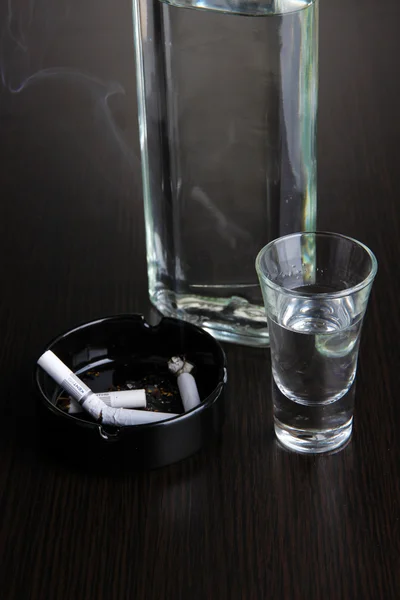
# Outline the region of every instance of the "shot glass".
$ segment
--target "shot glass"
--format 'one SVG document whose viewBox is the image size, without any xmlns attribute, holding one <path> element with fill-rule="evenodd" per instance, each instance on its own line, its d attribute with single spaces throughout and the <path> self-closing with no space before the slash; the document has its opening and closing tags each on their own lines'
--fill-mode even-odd
<svg viewBox="0 0 400 600">
<path fill-rule="evenodd" d="M 364 244 L 343 235 L 323 232 L 309 233 L 305 232 L 281 237 L 271 242 L 261 250 L 256 259 L 256 268 L 261 286 L 269 329 L 273 378 L 282 396 L 274 395 L 274 425 L 277 438 L 288 449 L 306 453 L 319 453 L 333 450 L 346 443 L 351 436 L 353 419 L 353 404 L 346 401 L 356 373 L 361 330 L 371 288 L 377 269 L 377 262 L 373 253 Z"/>
</svg>

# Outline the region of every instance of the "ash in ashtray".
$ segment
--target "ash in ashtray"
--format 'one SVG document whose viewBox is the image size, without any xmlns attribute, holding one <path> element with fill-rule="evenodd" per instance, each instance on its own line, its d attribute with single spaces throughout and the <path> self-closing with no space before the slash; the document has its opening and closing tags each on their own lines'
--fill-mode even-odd
<svg viewBox="0 0 400 600">
<path fill-rule="evenodd" d="M 183 408 L 178 387 L 175 379 L 170 379 L 168 375 L 164 376 L 160 374 L 149 374 L 139 380 L 131 381 L 126 381 L 126 387 L 121 387 L 121 389 L 145 389 L 147 401 L 147 410 L 158 412 L 164 412 L 179 413 L 183 412 Z"/>
</svg>

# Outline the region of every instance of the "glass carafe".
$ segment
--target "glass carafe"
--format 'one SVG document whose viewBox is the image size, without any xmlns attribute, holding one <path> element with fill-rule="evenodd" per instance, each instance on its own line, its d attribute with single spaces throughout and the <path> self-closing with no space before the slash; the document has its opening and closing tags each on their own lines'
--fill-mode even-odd
<svg viewBox="0 0 400 600">
<path fill-rule="evenodd" d="M 272 239 L 288 233 L 316 229 L 316 134 L 318 35 L 318 2 L 313 0 L 174 0 L 166 4 L 157 0 L 133 0 L 134 29 L 149 286 L 150 299 L 163 315 L 178 317 L 204 327 L 220 339 L 256 346 L 268 345 L 268 331 L 254 263 L 258 251 Z"/>
</svg>

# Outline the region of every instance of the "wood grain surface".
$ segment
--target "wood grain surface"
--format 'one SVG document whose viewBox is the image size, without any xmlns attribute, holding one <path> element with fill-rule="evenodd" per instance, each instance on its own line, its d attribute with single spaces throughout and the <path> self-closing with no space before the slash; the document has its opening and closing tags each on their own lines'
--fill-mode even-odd
<svg viewBox="0 0 400 600">
<path fill-rule="evenodd" d="M 372 600 L 400 598 L 400 455 L 399 451 L 400 317 L 399 222 L 400 128 L 399 96 L 400 4 L 394 0 L 321 0 L 320 21 L 319 201 L 319 228 L 348 233 L 368 244 L 377 254 L 379 269 L 364 328 L 357 383 L 355 428 L 351 444 L 332 456 L 304 457 L 282 451 L 272 433 L 270 352 L 226 345 L 230 377 L 222 442 L 179 464 L 152 472 L 99 473 L 73 469 L 42 450 L 32 386 L 32 369 L 39 352 L 50 338 L 80 322 L 115 313 L 140 312 L 155 320 L 147 292 L 130 1 L 61 0 L 57 3 L 1 1 L 0 187 L 1 199 L 0 272 L 1 377 L 0 480 L 0 597 L 4 600 L 254 600 Z"/>
</svg>

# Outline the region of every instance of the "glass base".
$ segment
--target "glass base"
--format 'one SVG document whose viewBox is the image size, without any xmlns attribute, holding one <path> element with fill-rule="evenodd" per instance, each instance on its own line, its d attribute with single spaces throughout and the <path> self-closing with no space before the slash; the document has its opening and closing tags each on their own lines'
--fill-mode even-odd
<svg viewBox="0 0 400 600">
<path fill-rule="evenodd" d="M 298 429 L 285 425 L 275 418 L 274 423 L 275 433 L 277 438 L 283 447 L 295 452 L 309 454 L 331 452 L 345 446 L 350 440 L 352 432 L 353 420 L 352 416 L 348 422 L 338 428 L 325 430 L 321 431 L 309 429 Z"/>
<path fill-rule="evenodd" d="M 233 296 L 229 298 L 212 298 L 195 295 L 179 295 L 161 289 L 157 294 L 150 294 L 150 299 L 153 305 L 165 316 L 181 319 L 203 328 L 220 341 L 233 343 L 255 347 L 267 347 L 269 343 L 269 335 L 263 306 L 257 306 L 240 297 Z"/>
</svg>

